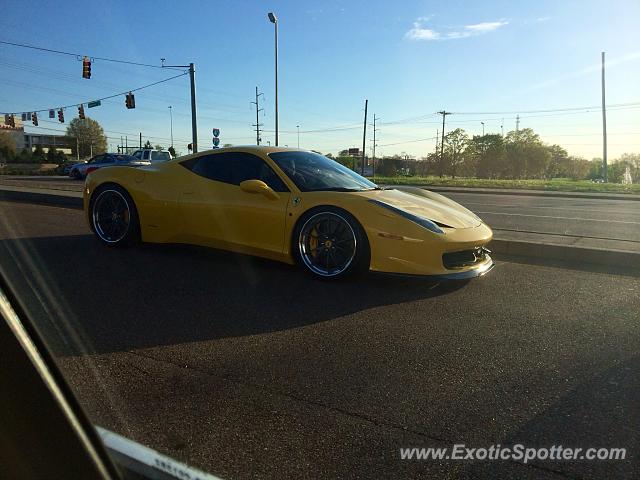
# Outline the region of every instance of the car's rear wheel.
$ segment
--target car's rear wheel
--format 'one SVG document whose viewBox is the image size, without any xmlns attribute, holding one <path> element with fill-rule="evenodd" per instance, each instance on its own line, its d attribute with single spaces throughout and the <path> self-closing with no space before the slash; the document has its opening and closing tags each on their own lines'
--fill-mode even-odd
<svg viewBox="0 0 640 480">
<path fill-rule="evenodd" d="M 140 239 L 138 214 L 133 200 L 126 190 L 116 185 L 107 185 L 99 188 L 93 195 L 90 208 L 91 224 L 95 233 L 102 243 L 111 246 L 124 246 L 137 243 Z"/>
<path fill-rule="evenodd" d="M 358 272 L 368 270 L 370 258 L 369 245 L 364 230 L 354 217 L 340 209 L 332 207 L 320 207 L 304 214 L 298 223 L 294 235 L 294 252 L 300 264 L 309 272 L 318 278 L 327 279 L 337 279 Z"/>
</svg>

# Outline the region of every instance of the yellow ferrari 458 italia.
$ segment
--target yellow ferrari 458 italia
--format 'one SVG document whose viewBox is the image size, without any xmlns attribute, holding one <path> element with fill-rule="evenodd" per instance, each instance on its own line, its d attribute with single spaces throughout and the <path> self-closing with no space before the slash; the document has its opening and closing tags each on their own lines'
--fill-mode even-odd
<svg viewBox="0 0 640 480">
<path fill-rule="evenodd" d="M 441 195 L 415 187 L 381 188 L 348 168 L 320 154 L 298 149 L 271 147 L 233 147 L 207 151 L 140 168 L 117 166 L 96 170 L 87 177 L 84 192 L 84 208 L 91 228 L 103 244 L 114 246 L 128 245 L 139 241 L 158 243 L 185 243 L 213 247 L 298 264 L 317 277 L 334 279 L 365 270 L 401 274 L 435 276 L 446 279 L 466 279 L 484 274 L 494 266 L 485 245 L 492 239 L 492 231 L 479 217 L 455 202 Z"/>
</svg>

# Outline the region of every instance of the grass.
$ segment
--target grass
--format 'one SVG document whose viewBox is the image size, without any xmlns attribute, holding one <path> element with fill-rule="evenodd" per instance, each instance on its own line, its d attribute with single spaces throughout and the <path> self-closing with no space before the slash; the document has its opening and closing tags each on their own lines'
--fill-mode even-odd
<svg viewBox="0 0 640 480">
<path fill-rule="evenodd" d="M 468 178 L 427 177 L 384 177 L 376 176 L 373 182 L 384 185 L 409 185 L 432 186 L 444 186 L 507 189 L 523 189 L 553 191 L 580 192 L 621 193 L 631 193 L 640 194 L 640 184 L 625 185 L 614 183 L 596 183 L 586 180 L 573 180 L 565 178 L 560 178 L 548 180 L 531 179 L 527 180 L 507 180 Z"/>
</svg>

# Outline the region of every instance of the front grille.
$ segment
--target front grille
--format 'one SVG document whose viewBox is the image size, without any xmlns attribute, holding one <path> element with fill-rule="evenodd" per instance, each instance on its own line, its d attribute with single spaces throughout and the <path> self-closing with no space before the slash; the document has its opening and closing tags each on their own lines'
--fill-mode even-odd
<svg viewBox="0 0 640 480">
<path fill-rule="evenodd" d="M 445 268 L 453 270 L 475 265 L 482 262 L 486 259 L 486 254 L 490 252 L 483 247 L 478 247 L 468 250 L 445 253 L 443 255 L 443 264 Z"/>
</svg>

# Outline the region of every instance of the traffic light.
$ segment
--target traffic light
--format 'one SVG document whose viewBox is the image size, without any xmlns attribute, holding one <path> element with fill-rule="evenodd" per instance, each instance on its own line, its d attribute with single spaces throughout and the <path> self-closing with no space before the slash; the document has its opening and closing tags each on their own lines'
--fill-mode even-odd
<svg viewBox="0 0 640 480">
<path fill-rule="evenodd" d="M 84 58 L 83 56 L 83 70 L 82 77 L 86 79 L 90 79 L 91 75 L 91 62 L 89 58 L 85 56 Z"/>
<path fill-rule="evenodd" d="M 38 126 L 38 122 L 37 113 L 35 112 L 33 112 L 31 116 L 31 119 L 34 126 Z"/>
<path fill-rule="evenodd" d="M 84 106 L 82 104 L 78 106 L 78 114 L 79 118 L 84 120 L 85 118 Z"/>
<path fill-rule="evenodd" d="M 62 108 L 58 110 L 58 119 L 60 123 L 64 123 L 64 113 Z"/>
<path fill-rule="evenodd" d="M 127 109 L 134 109 L 135 107 L 135 98 L 134 96 L 130 91 L 126 96 L 125 104 Z"/>
<path fill-rule="evenodd" d="M 15 127 L 15 121 L 13 115 L 9 114 L 5 114 L 5 125 L 16 128 Z"/>
<path fill-rule="evenodd" d="M 49 112 L 49 117 L 50 119 L 54 119 L 55 117 L 55 111 L 54 109 L 50 109 Z"/>
</svg>

